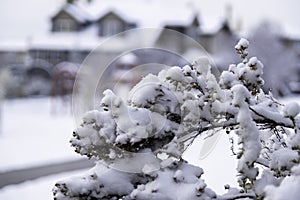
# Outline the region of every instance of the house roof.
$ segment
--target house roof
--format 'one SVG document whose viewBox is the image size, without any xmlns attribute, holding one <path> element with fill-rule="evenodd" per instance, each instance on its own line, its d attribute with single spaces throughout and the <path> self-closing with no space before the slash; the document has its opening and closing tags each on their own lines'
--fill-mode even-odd
<svg viewBox="0 0 300 200">
<path fill-rule="evenodd" d="M 189 2 L 189 0 L 168 0 L 117 0 L 103 0 L 99 1 L 93 1 L 89 3 L 86 1 L 77 1 L 72 4 L 66 4 L 51 18 L 55 18 L 60 12 L 65 12 L 80 23 L 83 23 L 91 21 L 97 21 L 109 13 L 113 13 L 115 14 L 127 22 L 136 24 L 140 28 L 162 28 L 168 25 L 185 26 L 191 25 L 196 18 L 199 22 L 199 14 Z M 96 24 L 91 24 L 80 32 L 60 33 L 54 33 L 50 32 L 44 35 L 32 37 L 30 41 L 26 46 L 30 49 L 41 49 L 64 50 L 91 50 L 108 38 L 99 37 L 98 32 L 98 28 Z M 144 34 L 154 42 L 160 31 L 154 31 L 148 31 L 137 34 Z M 125 43 L 128 47 L 128 42 L 116 42 L 116 44 L 110 46 L 108 49 L 116 48 L 122 49 Z M 143 35 L 138 37 L 143 38 Z M 149 39 L 148 43 L 151 43 Z"/>
<path fill-rule="evenodd" d="M 233 32 L 230 26 L 226 20 L 222 20 L 217 23 L 210 26 L 203 26 L 202 24 L 201 29 L 201 35 L 208 36 L 212 36 L 216 34 L 222 30 L 226 30 L 230 32 Z"/>
<path fill-rule="evenodd" d="M 28 49 L 28 39 L 24 39 L 20 40 L 0 40 L 0 51 L 1 51 L 10 52 L 8 51 L 15 52 L 26 52 Z"/>
<path fill-rule="evenodd" d="M 140 27 L 145 27 L 158 28 L 163 27 L 166 25 L 173 25 L 173 24 L 186 26 L 191 24 L 195 18 L 195 15 L 198 19 L 198 12 L 194 10 L 192 4 L 190 4 L 188 0 L 179 0 L 175 2 L 172 0 L 163 0 L 165 1 L 157 0 L 126 0 L 128 1 L 120 0 L 103 0 L 99 1 L 92 1 L 91 3 L 85 2 L 80 1 L 75 3 L 70 7 L 75 7 L 87 13 L 91 16 L 90 20 L 97 21 L 108 13 L 112 12 L 123 18 L 126 21 L 131 22 L 135 22 Z"/>
<path fill-rule="evenodd" d="M 173 0 L 125 0 L 103 0 L 99 1 L 93 1 L 89 3 L 86 1 L 77 1 L 72 4 L 66 4 L 54 17 L 58 15 L 62 11 L 67 13 L 80 23 L 84 23 L 88 21 L 97 21 L 108 14 L 113 13 L 128 23 L 135 23 L 140 28 L 162 28 L 168 25 L 176 25 L 189 26 L 194 20 L 196 17 L 198 20 L 198 14 L 188 2 L 188 0 L 178 0 L 175 4 Z M 73 49 L 80 50 L 91 50 L 93 49 L 107 38 L 98 36 L 98 28 L 96 24 L 92 24 L 79 32 L 63 33 L 49 33 L 41 37 L 33 37 L 30 43 L 30 49 L 42 49 L 69 50 Z M 124 49 L 123 44 L 128 44 L 128 42 L 120 41 L 116 42 L 117 43 L 111 46 L 107 49 L 116 48 Z M 154 41 L 157 36 L 159 31 L 147 31 L 147 37 Z M 144 34 L 142 31 L 137 34 Z M 116 40 L 120 40 L 118 37 Z M 114 42 L 112 39 L 110 42 Z M 144 37 L 139 35 L 139 37 Z"/>
<path fill-rule="evenodd" d="M 147 46 L 151 46 L 160 32 L 160 29 L 138 29 L 130 34 L 125 34 L 121 36 L 111 37 L 109 39 L 106 37 L 99 37 L 97 33 L 97 28 L 95 23 L 82 32 L 51 33 L 34 37 L 30 40 L 29 49 L 36 49 L 59 50 L 69 50 L 90 51 L 96 48 L 101 51 L 104 50 L 108 52 L 117 52 L 126 50 L 129 48 L 136 48 L 141 44 Z M 141 42 L 137 42 L 140 38 Z"/>
<path fill-rule="evenodd" d="M 83 35 L 82 34 L 64 33 L 52 33 L 46 35 L 38 36 L 34 37 L 30 42 L 29 47 L 31 49 L 36 49 L 67 50 L 83 50 L 89 51 L 95 48 L 103 39 L 104 38 L 94 37 L 88 34 L 87 33 L 88 37 L 82 37 Z"/>
<path fill-rule="evenodd" d="M 57 16 L 59 13 L 64 12 L 65 12 L 72 17 L 77 21 L 80 23 L 85 23 L 89 21 L 93 20 L 93 17 L 89 14 L 87 10 L 83 9 L 85 8 L 81 6 L 76 4 L 67 4 L 62 7 L 62 8 L 53 18 Z"/>
</svg>

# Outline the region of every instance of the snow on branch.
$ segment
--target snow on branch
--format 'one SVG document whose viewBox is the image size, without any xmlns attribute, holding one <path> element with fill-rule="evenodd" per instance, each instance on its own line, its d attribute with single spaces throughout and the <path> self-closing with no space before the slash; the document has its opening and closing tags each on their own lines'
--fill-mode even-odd
<svg viewBox="0 0 300 200">
<path fill-rule="evenodd" d="M 287 105 L 279 104 L 270 94 L 266 94 L 261 88 L 264 83 L 263 76 L 263 65 L 256 57 L 248 58 L 247 49 L 250 43 L 242 38 L 235 47 L 236 51 L 241 56 L 241 62 L 232 65 L 218 77 L 212 72 L 212 67 L 206 58 L 197 59 L 191 66 L 186 65 L 182 67 L 175 66 L 162 71 L 157 75 L 150 74 L 142 79 L 131 91 L 126 103 L 109 89 L 105 91 L 98 110 L 89 111 L 84 117 L 82 124 L 74 131 L 71 143 L 77 153 L 97 159 L 96 166 L 83 176 L 71 178 L 57 183 L 53 190 L 55 199 L 177 199 L 220 199 L 224 200 L 235 199 L 276 199 L 272 191 L 278 188 L 288 195 L 288 191 L 284 189 L 292 177 L 300 188 L 299 168 L 300 156 L 299 115 L 300 108 L 298 104 L 292 103 Z M 181 156 L 187 147 L 194 139 L 210 130 L 221 130 L 225 133 L 231 133 L 237 135 L 238 143 L 236 157 L 238 161 L 237 172 L 239 188 L 226 187 L 228 192 L 222 195 L 218 195 L 206 185 L 201 176 L 204 172 L 200 167 L 192 165 L 183 160 Z M 296 199 L 294 195 L 286 199 Z"/>
</svg>

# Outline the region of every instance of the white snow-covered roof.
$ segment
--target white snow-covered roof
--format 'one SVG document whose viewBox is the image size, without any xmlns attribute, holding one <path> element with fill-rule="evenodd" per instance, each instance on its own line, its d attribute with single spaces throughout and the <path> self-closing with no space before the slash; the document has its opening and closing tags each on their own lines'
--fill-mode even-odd
<svg viewBox="0 0 300 200">
<path fill-rule="evenodd" d="M 71 4 L 67 4 L 63 7 L 63 11 L 64 11 L 70 15 L 76 20 L 81 23 L 84 23 L 88 21 L 93 19 L 93 18 L 84 8 L 79 5 Z"/>
<path fill-rule="evenodd" d="M 93 49 L 100 43 L 105 39 L 103 38 L 90 36 L 86 37 L 81 37 L 84 35 L 77 33 L 51 33 L 46 35 L 34 37 L 31 41 L 29 45 L 30 49 L 38 49 L 59 50 L 85 50 L 89 51 Z"/>
<path fill-rule="evenodd" d="M 32 37 L 28 45 L 28 49 L 36 49 L 59 50 L 66 50 L 91 51 L 97 47 L 97 50 L 109 52 L 119 52 L 130 49 L 135 48 L 139 48 L 141 45 L 145 47 L 153 47 L 154 43 L 159 35 L 162 29 L 135 29 L 129 34 L 125 33 L 125 34 L 110 37 L 102 36 L 104 37 L 99 36 L 98 32 L 99 30 L 97 24 L 93 24 L 88 27 L 82 31 L 78 32 L 51 32 L 47 34 L 38 35 L 34 37 Z"/>
<path fill-rule="evenodd" d="M 203 25 L 203 23 L 200 27 L 201 31 L 202 34 L 209 35 L 213 35 L 217 33 L 225 26 L 227 22 L 223 20 L 218 20 L 220 21 L 215 21 L 217 22 L 213 24 L 209 24 Z"/>
<path fill-rule="evenodd" d="M 103 0 L 99 1 L 93 1 L 89 3 L 86 1 L 78 1 L 72 4 L 66 4 L 61 9 L 69 14 L 80 23 L 84 23 L 88 21 L 97 21 L 110 12 L 114 13 L 129 23 L 136 23 L 139 28 L 162 28 L 168 25 L 188 26 L 199 16 L 191 4 L 189 4 L 189 0 L 179 0 L 175 2 L 172 0 L 125 0 Z M 99 37 L 98 28 L 97 24 L 91 24 L 81 31 L 77 32 L 63 33 L 57 33 L 49 32 L 46 34 L 32 37 L 30 41 L 26 43 L 26 48 L 33 49 L 66 50 L 84 50 L 91 51 L 104 41 L 108 37 Z M 129 42 L 120 42 L 120 38 L 116 38 L 102 47 L 109 51 L 125 49 Z M 159 35 L 159 31 L 146 31 L 145 33 L 141 32 L 132 39 L 133 43 L 139 38 L 148 37 L 147 43 L 150 44 L 154 42 L 156 37 Z M 6 50 L 8 48 L 2 48 Z"/>
<path fill-rule="evenodd" d="M 24 39 L 25 40 L 19 39 L 17 40 L 13 39 L 9 40 L 7 39 L 3 39 L 1 40 L 0 41 L 0 51 L 5 51 L 22 52 L 26 52 L 28 49 L 28 40 Z"/>
<path fill-rule="evenodd" d="M 175 2 L 172 0 L 131 0 L 123 1 L 125 0 L 102 0 L 100 1 L 94 1 L 90 3 L 84 2 L 78 2 L 74 4 L 83 10 L 91 15 L 94 21 L 98 20 L 105 15 L 110 12 L 112 12 L 123 18 L 125 20 L 129 22 L 136 22 L 139 27 L 149 27 L 156 28 L 163 27 L 166 25 L 182 25 L 186 26 L 193 22 L 195 17 L 198 17 L 198 13 L 194 9 L 192 5 L 186 0 L 178 0 Z"/>
</svg>

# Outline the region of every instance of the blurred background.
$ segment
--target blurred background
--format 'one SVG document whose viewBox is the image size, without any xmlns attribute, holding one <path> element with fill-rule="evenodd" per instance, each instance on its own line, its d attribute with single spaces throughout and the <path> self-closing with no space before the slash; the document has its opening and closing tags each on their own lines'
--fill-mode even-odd
<svg viewBox="0 0 300 200">
<path fill-rule="evenodd" d="M 234 51 L 234 47 L 241 36 L 250 40 L 250 56 L 255 55 L 264 63 L 265 91 L 271 91 L 276 98 L 297 98 L 300 91 L 300 1 L 296 0 L 275 1 L 269 0 L 261 1 L 227 0 L 95 0 L 1 0 L 0 5 L 0 173 L 0 199 L 52 199 L 51 189 L 56 180 L 79 171 L 71 172 L 93 165 L 74 153 L 68 142 L 75 127 L 71 106 L 73 86 L 81 65 L 90 52 L 115 34 L 137 28 L 166 28 L 185 34 L 199 43 L 204 49 L 197 49 L 187 41 L 177 40 L 169 35 L 167 31 L 161 31 L 152 38 L 150 46 L 165 46 L 186 58 L 195 58 L 208 52 L 220 71 L 226 69 L 230 63 L 238 62 L 239 58 Z M 139 38 L 133 39 L 129 32 L 109 45 L 102 45 L 95 54 L 97 58 L 97 67 L 104 69 L 109 60 L 116 58 L 105 72 L 107 76 L 102 81 L 107 87 L 117 85 L 116 91 L 122 95 L 142 77 L 134 73 L 129 76 L 123 75 L 142 64 L 153 63 L 182 66 L 190 62 L 177 55 L 152 49 L 127 50 L 140 47 Z M 216 191 L 222 191 L 216 182 L 222 182 L 211 177 L 210 182 L 217 187 Z M 139 74 L 155 73 L 159 70 L 147 68 Z M 91 72 L 86 75 L 91 81 L 99 79 Z M 81 90 L 89 90 L 89 82 L 85 81 Z M 231 153 L 222 147 L 214 151 Z M 222 175 L 224 180 L 231 181 L 228 175 Z M 230 159 L 229 166 L 234 168 L 234 163 Z M 214 169 L 211 165 L 207 164 L 208 168 Z"/>
</svg>

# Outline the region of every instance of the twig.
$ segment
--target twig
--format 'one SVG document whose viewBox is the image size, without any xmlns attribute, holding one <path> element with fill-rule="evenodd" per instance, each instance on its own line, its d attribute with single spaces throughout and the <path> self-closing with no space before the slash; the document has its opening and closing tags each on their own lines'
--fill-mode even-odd
<svg viewBox="0 0 300 200">
<path fill-rule="evenodd" d="M 250 110 L 258 116 L 262 118 L 263 118 L 263 120 L 255 119 L 254 120 L 255 122 L 260 123 L 273 124 L 277 126 L 281 126 L 289 128 L 295 128 L 291 125 L 287 124 L 283 122 L 279 122 L 275 121 L 274 120 L 267 117 L 262 114 L 257 112 L 257 111 L 250 107 L 249 108 Z"/>
</svg>

